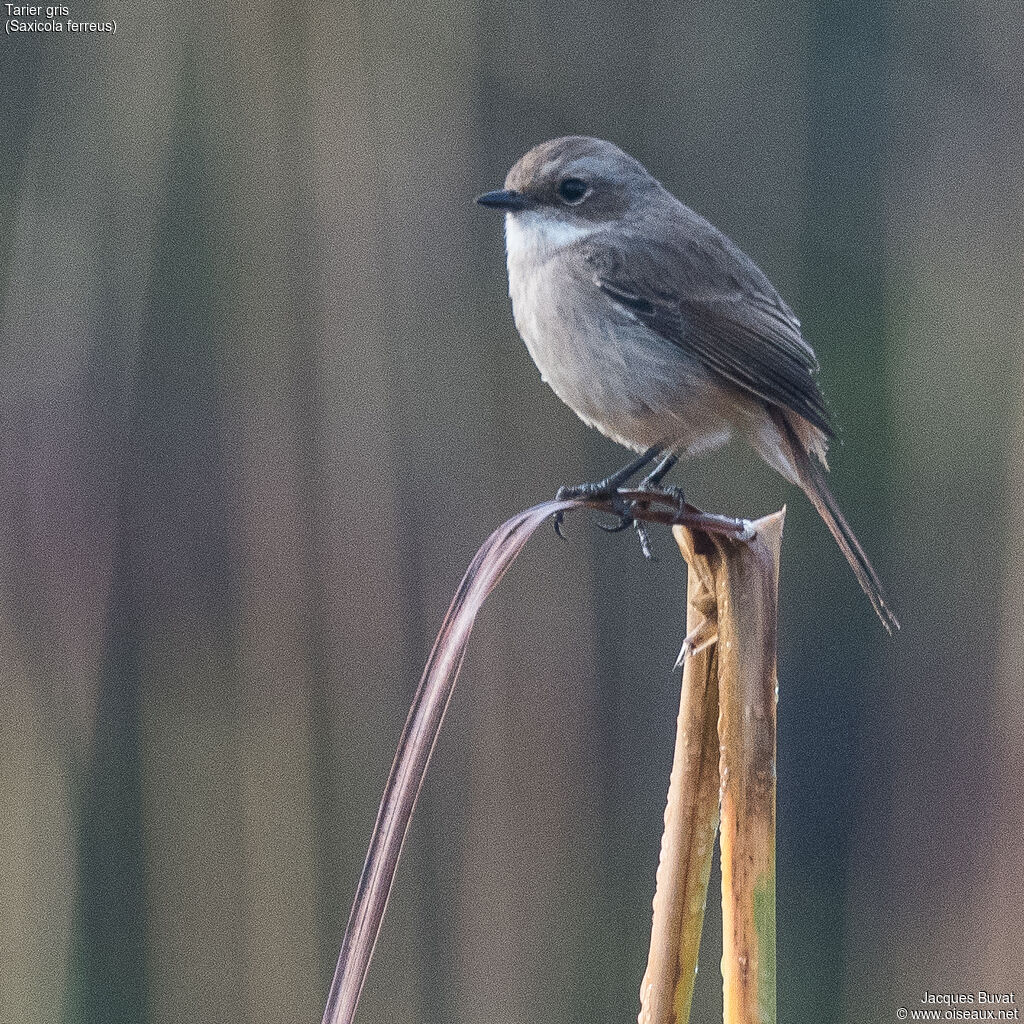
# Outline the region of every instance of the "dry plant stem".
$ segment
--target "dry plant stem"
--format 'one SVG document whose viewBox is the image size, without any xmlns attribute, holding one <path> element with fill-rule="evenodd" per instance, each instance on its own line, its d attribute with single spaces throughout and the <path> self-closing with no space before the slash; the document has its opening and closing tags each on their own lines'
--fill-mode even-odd
<svg viewBox="0 0 1024 1024">
<path fill-rule="evenodd" d="M 347 926 L 323 1018 L 323 1024 L 349 1024 L 353 1020 L 382 922 L 412 815 L 458 674 L 475 618 L 486 597 L 500 581 L 534 531 L 565 503 L 550 502 L 530 509 L 510 519 L 487 539 L 472 561 L 450 605 L 416 691 L 387 782 Z"/>
<path fill-rule="evenodd" d="M 492 533 L 473 559 L 448 610 L 416 692 L 385 789 L 349 919 L 323 1017 L 324 1024 L 350 1024 L 354 1017 L 416 802 L 478 611 L 494 587 L 498 584 L 533 533 L 557 512 L 587 507 L 616 513 L 615 501 L 574 500 L 546 501 L 513 517 Z M 750 523 L 706 514 L 690 506 L 680 511 L 671 497 L 625 490 L 619 492 L 620 500 L 641 502 L 634 516 L 645 521 L 689 525 L 711 535 L 736 538 L 748 535 Z"/>
<path fill-rule="evenodd" d="M 776 1020 L 775 834 L 776 789 L 777 599 L 779 564 L 784 511 L 755 522 L 756 537 L 751 543 L 738 543 L 718 535 L 710 538 L 718 555 L 715 573 L 718 619 L 719 714 L 723 936 L 724 1024 L 773 1024 Z"/>
<path fill-rule="evenodd" d="M 654 492 L 629 489 L 620 489 L 617 494 L 625 503 L 637 502 L 638 506 L 632 514 L 639 520 L 677 526 L 684 526 L 711 534 L 748 540 L 752 535 L 752 523 L 746 520 L 703 512 L 694 506 L 686 504 L 681 512 L 671 496 Z M 577 500 L 572 503 L 578 507 L 588 507 L 613 513 L 617 511 L 608 500 Z"/>
<path fill-rule="evenodd" d="M 779 555 L 784 512 L 757 521 L 743 537 L 677 526 L 673 533 L 689 566 L 687 604 L 688 643 L 717 635 L 717 642 L 703 649 L 695 642 L 685 649 L 681 706 L 657 880 L 649 961 L 641 991 L 640 1024 L 686 1024 L 689 1018 L 714 837 L 721 802 L 723 894 L 723 947 L 724 1019 L 727 1024 L 767 1024 L 775 1021 L 775 887 L 774 883 L 776 639 L 776 601 Z"/>
<path fill-rule="evenodd" d="M 682 691 L 674 755 L 657 878 L 649 959 L 641 989 L 639 1024 L 685 1024 L 690 1013 L 719 809 L 718 683 L 717 644 L 712 642 L 696 652 L 688 651 L 683 664 Z M 706 559 L 691 547 L 683 552 L 690 566 L 687 589 L 687 645 L 704 638 L 713 638 L 718 623 L 713 577 Z M 694 538 L 691 532 L 680 527 L 676 533 L 680 546 Z"/>
</svg>

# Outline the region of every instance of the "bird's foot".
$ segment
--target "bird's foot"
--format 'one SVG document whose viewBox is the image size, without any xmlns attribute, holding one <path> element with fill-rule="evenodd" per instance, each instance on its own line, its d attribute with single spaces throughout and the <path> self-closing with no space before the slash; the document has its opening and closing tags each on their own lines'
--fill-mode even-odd
<svg viewBox="0 0 1024 1024">
<path fill-rule="evenodd" d="M 618 523 L 611 527 L 601 527 L 609 532 L 617 532 L 629 526 L 632 521 L 627 503 L 618 496 L 617 481 L 609 478 L 601 481 L 571 486 L 560 486 L 555 497 L 557 501 L 578 499 L 609 502 L 612 506 L 611 511 L 618 516 Z M 551 516 L 555 532 L 560 538 L 565 539 L 561 529 L 564 518 L 564 511 L 558 511 Z"/>
<path fill-rule="evenodd" d="M 653 470 L 639 482 L 636 488 L 638 492 L 649 494 L 663 499 L 667 497 L 672 502 L 676 504 L 679 513 L 685 512 L 685 498 L 681 489 L 673 486 L 661 486 L 661 482 L 676 464 L 677 456 L 670 451 L 667 455 L 659 451 L 660 460 Z M 644 504 L 643 500 L 635 497 L 630 504 L 626 515 L 620 515 L 619 523 L 609 532 L 616 532 L 631 524 L 636 531 L 643 555 L 649 561 L 658 561 L 653 553 L 648 532 L 645 523 L 635 516 L 636 509 Z"/>
<path fill-rule="evenodd" d="M 660 479 L 663 473 L 656 473 L 641 481 L 633 498 L 628 503 L 621 498 L 619 488 L 629 479 L 623 470 L 601 481 L 560 487 L 556 494 L 556 500 L 580 499 L 605 502 L 611 505 L 610 511 L 618 518 L 612 525 L 598 524 L 601 529 L 609 533 L 620 532 L 632 526 L 636 532 L 643 556 L 649 561 L 656 561 L 647 526 L 635 513 L 648 504 L 643 496 L 649 495 L 663 500 L 667 498 L 681 515 L 685 512 L 686 504 L 683 490 L 675 486 L 660 486 Z M 552 519 L 555 532 L 560 538 L 565 539 L 562 529 L 564 511 L 553 513 Z"/>
<path fill-rule="evenodd" d="M 557 500 L 579 498 L 609 502 L 613 506 L 610 510 L 617 518 L 615 522 L 609 525 L 598 523 L 599 528 L 608 533 L 618 533 L 632 526 L 636 533 L 644 558 L 650 561 L 656 561 L 647 526 L 643 520 L 637 517 L 636 512 L 647 504 L 643 497 L 634 497 L 628 502 L 622 499 L 618 489 L 605 480 L 597 483 L 584 484 L 573 487 L 560 487 L 556 495 Z M 636 489 L 637 493 L 670 500 L 681 515 L 685 511 L 686 505 L 683 489 L 673 486 L 651 486 L 643 482 Z M 558 536 L 564 538 L 562 531 L 563 513 L 559 512 L 552 516 L 555 531 Z"/>
<path fill-rule="evenodd" d="M 644 480 L 636 489 L 642 494 L 649 494 L 668 501 L 675 506 L 675 511 L 682 516 L 686 510 L 686 501 L 683 489 L 674 485 L 663 486 L 655 485 L 648 485 Z M 642 499 L 636 499 L 631 504 L 636 506 Z"/>
<path fill-rule="evenodd" d="M 612 502 L 613 506 L 612 510 L 619 518 L 618 522 L 609 532 L 617 532 L 627 527 L 632 521 L 632 517 L 628 515 L 628 506 L 617 497 L 619 488 L 658 457 L 662 451 L 661 446 L 656 445 L 649 448 L 639 456 L 621 469 L 600 481 L 560 487 L 556 493 L 556 500 L 568 500 L 577 499 Z M 564 512 L 560 511 L 553 514 L 552 518 L 555 531 L 560 538 L 565 539 L 561 529 L 564 518 Z"/>
<path fill-rule="evenodd" d="M 620 516 L 620 523 L 615 530 L 631 524 L 636 532 L 643 556 L 646 560 L 654 562 L 658 560 L 654 554 L 646 524 L 635 514 L 638 509 L 644 507 L 647 503 L 641 498 L 634 498 L 629 504 L 625 516 Z M 674 486 L 660 486 L 643 480 L 636 490 L 641 494 L 648 494 L 662 499 L 667 498 L 676 505 L 677 510 L 680 514 L 685 511 L 685 498 L 682 490 Z"/>
</svg>

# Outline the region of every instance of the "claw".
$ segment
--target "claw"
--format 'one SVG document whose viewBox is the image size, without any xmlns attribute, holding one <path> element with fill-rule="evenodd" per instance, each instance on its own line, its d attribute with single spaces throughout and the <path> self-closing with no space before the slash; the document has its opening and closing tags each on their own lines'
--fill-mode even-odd
<svg viewBox="0 0 1024 1024">
<path fill-rule="evenodd" d="M 619 513 L 619 517 L 618 522 L 613 525 L 607 525 L 600 523 L 597 524 L 600 529 L 609 534 L 621 532 L 629 527 L 634 521 L 628 513 Z"/>
<path fill-rule="evenodd" d="M 618 518 L 617 522 L 613 525 L 609 526 L 598 523 L 599 528 L 608 533 L 617 533 L 626 529 L 635 522 L 632 512 L 633 506 L 624 502 L 616 496 L 613 503 L 613 509 Z"/>
<path fill-rule="evenodd" d="M 560 510 L 552 515 L 552 520 L 555 534 L 563 541 L 567 541 L 568 539 L 563 533 L 561 528 L 564 520 L 564 510 Z"/>
<path fill-rule="evenodd" d="M 662 492 L 668 495 L 676 501 L 680 512 L 685 511 L 686 501 L 684 492 L 680 487 L 673 485 L 661 488 Z"/>
<path fill-rule="evenodd" d="M 644 524 L 638 520 L 634 520 L 633 525 L 636 531 L 644 558 L 651 562 L 658 562 L 653 553 L 648 532 Z"/>
</svg>

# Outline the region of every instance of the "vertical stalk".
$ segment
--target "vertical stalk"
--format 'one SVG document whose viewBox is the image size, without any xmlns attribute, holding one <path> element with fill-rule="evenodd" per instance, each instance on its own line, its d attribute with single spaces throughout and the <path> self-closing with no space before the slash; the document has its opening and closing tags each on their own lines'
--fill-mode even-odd
<svg viewBox="0 0 1024 1024">
<path fill-rule="evenodd" d="M 776 1017 L 775 837 L 776 749 L 776 663 L 778 570 L 784 511 L 755 523 L 756 537 L 749 543 L 713 538 L 721 558 L 716 573 L 718 613 L 719 716 L 720 753 L 724 1024 L 774 1024 Z"/>
<path fill-rule="evenodd" d="M 677 526 L 674 535 L 689 566 L 687 597 L 687 640 L 676 744 L 657 879 L 649 960 L 641 990 L 640 1024 L 686 1024 L 689 1018 L 715 832 L 721 806 L 724 1024 L 774 1024 L 776 1017 L 775 980 L 775 735 L 777 599 L 778 566 L 784 511 L 755 522 L 749 539 L 734 539 Z"/>
<path fill-rule="evenodd" d="M 687 638 L 676 740 L 657 877 L 649 961 L 642 984 L 639 1024 L 684 1024 L 689 1018 L 718 819 L 719 788 L 716 720 L 718 715 L 717 646 L 712 642 L 718 625 L 713 576 L 708 560 L 692 546 L 699 541 L 707 547 L 704 534 L 680 529 L 675 535 L 690 566 L 687 589 Z"/>
</svg>

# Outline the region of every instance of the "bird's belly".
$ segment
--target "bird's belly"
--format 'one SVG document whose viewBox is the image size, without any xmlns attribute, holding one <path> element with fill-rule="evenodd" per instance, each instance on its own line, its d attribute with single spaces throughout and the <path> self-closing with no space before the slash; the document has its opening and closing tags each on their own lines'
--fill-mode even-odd
<svg viewBox="0 0 1024 1024">
<path fill-rule="evenodd" d="M 510 274 L 515 323 L 543 379 L 582 420 L 623 445 L 640 451 L 654 444 L 671 446 L 682 453 L 696 454 L 727 442 L 744 411 L 737 406 L 737 396 L 724 388 L 696 359 L 690 358 L 682 348 L 663 339 L 599 293 L 582 294 L 577 288 L 553 287 L 551 280 L 539 274 L 517 280 Z"/>
</svg>

